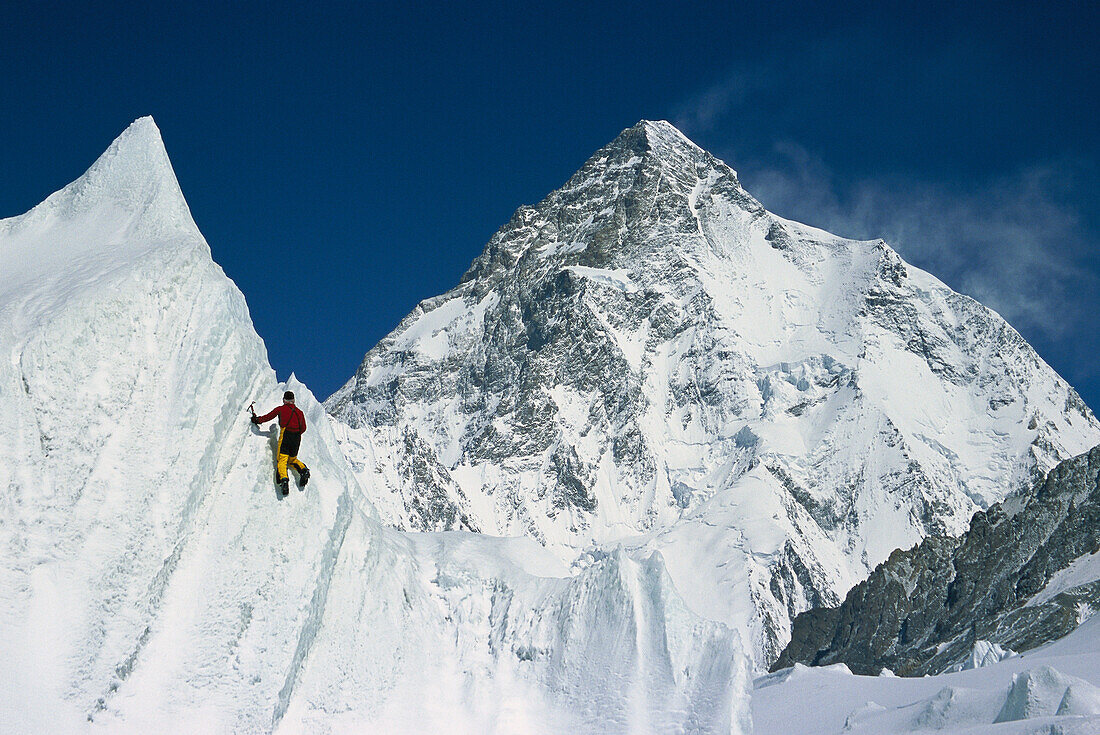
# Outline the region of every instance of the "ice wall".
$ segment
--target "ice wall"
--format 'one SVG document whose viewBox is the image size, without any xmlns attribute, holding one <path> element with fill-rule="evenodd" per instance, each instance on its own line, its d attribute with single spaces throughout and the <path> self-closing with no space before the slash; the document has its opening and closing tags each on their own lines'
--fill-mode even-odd
<svg viewBox="0 0 1100 735">
<path fill-rule="evenodd" d="M 327 416 L 303 384 L 278 384 L 241 294 L 218 267 L 191 217 L 151 118 L 136 121 L 84 176 L 23 216 L 0 221 L 0 443 L 8 452 L 0 476 L 0 731 L 9 732 L 403 732 L 445 728 L 451 732 L 738 732 L 747 727 L 747 668 L 734 633 L 685 610 L 657 555 L 638 560 L 614 551 L 573 575 L 533 543 L 468 534 L 406 534 L 382 528 L 375 519 L 370 486 L 361 486 L 344 462 Z M 310 485 L 282 500 L 272 482 L 273 435 L 247 421 L 246 405 L 274 406 L 286 386 L 294 389 L 310 423 L 300 455 L 314 470 Z"/>
</svg>

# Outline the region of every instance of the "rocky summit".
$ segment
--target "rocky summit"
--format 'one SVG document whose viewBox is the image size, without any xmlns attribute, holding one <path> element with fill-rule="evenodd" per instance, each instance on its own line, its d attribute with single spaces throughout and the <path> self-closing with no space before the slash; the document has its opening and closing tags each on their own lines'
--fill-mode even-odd
<svg viewBox="0 0 1100 735">
<path fill-rule="evenodd" d="M 642 121 L 599 150 L 559 189 L 534 206 L 519 207 L 451 292 L 424 301 L 367 355 L 355 375 L 326 402 L 344 453 L 387 525 L 406 530 L 468 530 L 530 537 L 580 569 L 620 547 L 639 558 L 659 551 L 677 588 L 694 612 L 738 628 L 760 666 L 773 661 L 790 637 L 790 619 L 813 606 L 834 605 L 894 549 L 965 530 L 971 515 L 1034 483 L 1059 462 L 1100 443 L 1100 424 L 1079 397 L 1000 316 L 905 262 L 885 242 L 849 240 L 772 214 L 742 188 L 735 171 L 664 122 Z"/>
<path fill-rule="evenodd" d="M 809 611 L 795 619 L 792 641 L 775 664 L 776 669 L 799 663 L 822 665 L 845 663 L 855 673 L 876 674 L 884 667 L 905 676 L 941 673 L 986 641 L 1020 653 L 1069 634 L 1100 605 L 1100 451 L 1099 447 L 1059 465 L 1032 492 L 1009 499 L 973 516 L 970 530 L 960 538 L 931 538 L 909 551 L 898 551 L 851 591 L 841 607 Z"/>
</svg>

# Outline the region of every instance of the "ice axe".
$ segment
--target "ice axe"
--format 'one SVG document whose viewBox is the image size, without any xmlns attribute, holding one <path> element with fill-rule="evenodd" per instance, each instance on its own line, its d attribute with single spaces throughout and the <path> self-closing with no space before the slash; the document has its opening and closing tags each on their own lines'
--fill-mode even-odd
<svg viewBox="0 0 1100 735">
<path fill-rule="evenodd" d="M 255 418 L 256 414 L 254 410 L 254 400 L 253 402 L 249 404 L 248 409 L 251 415 L 251 417 Z"/>
</svg>

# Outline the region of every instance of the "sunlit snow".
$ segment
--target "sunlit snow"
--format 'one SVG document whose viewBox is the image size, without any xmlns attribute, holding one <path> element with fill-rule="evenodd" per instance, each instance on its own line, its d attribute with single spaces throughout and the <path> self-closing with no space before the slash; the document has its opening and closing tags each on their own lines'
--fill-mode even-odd
<svg viewBox="0 0 1100 735">
<path fill-rule="evenodd" d="M 415 534 L 384 528 L 373 500 L 387 498 L 349 466 L 335 437 L 343 431 L 297 379 L 278 384 L 240 293 L 216 264 L 188 212 L 152 119 L 137 120 L 83 177 L 29 213 L 0 222 L 0 399 L 3 405 L 0 500 L 0 733 L 404 732 L 496 733 L 747 732 L 748 665 L 733 630 L 688 611 L 672 586 L 660 555 L 632 556 L 613 548 L 582 570 L 571 568 L 532 540 L 467 533 Z M 253 400 L 263 410 L 277 404 L 285 388 L 294 390 L 310 424 L 299 456 L 313 468 L 311 484 L 281 499 L 273 483 L 274 430 L 252 426 L 245 409 Z M 447 348 L 447 335 L 425 321 L 405 345 L 430 357 Z"/>
</svg>

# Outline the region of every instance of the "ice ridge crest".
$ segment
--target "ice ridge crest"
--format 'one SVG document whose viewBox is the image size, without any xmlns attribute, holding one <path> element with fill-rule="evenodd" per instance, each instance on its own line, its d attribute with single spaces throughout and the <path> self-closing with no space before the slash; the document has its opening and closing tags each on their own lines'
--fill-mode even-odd
<svg viewBox="0 0 1100 735">
<path fill-rule="evenodd" d="M 130 219 L 132 233 L 139 236 L 161 238 L 173 235 L 185 234 L 200 237 L 166 151 L 160 131 L 152 117 L 146 116 L 137 119 L 122 132 L 83 175 L 25 214 L 5 221 L 0 226 L 10 232 L 41 226 L 48 220 L 75 220 L 91 214 L 106 214 L 111 210 Z"/>
</svg>

